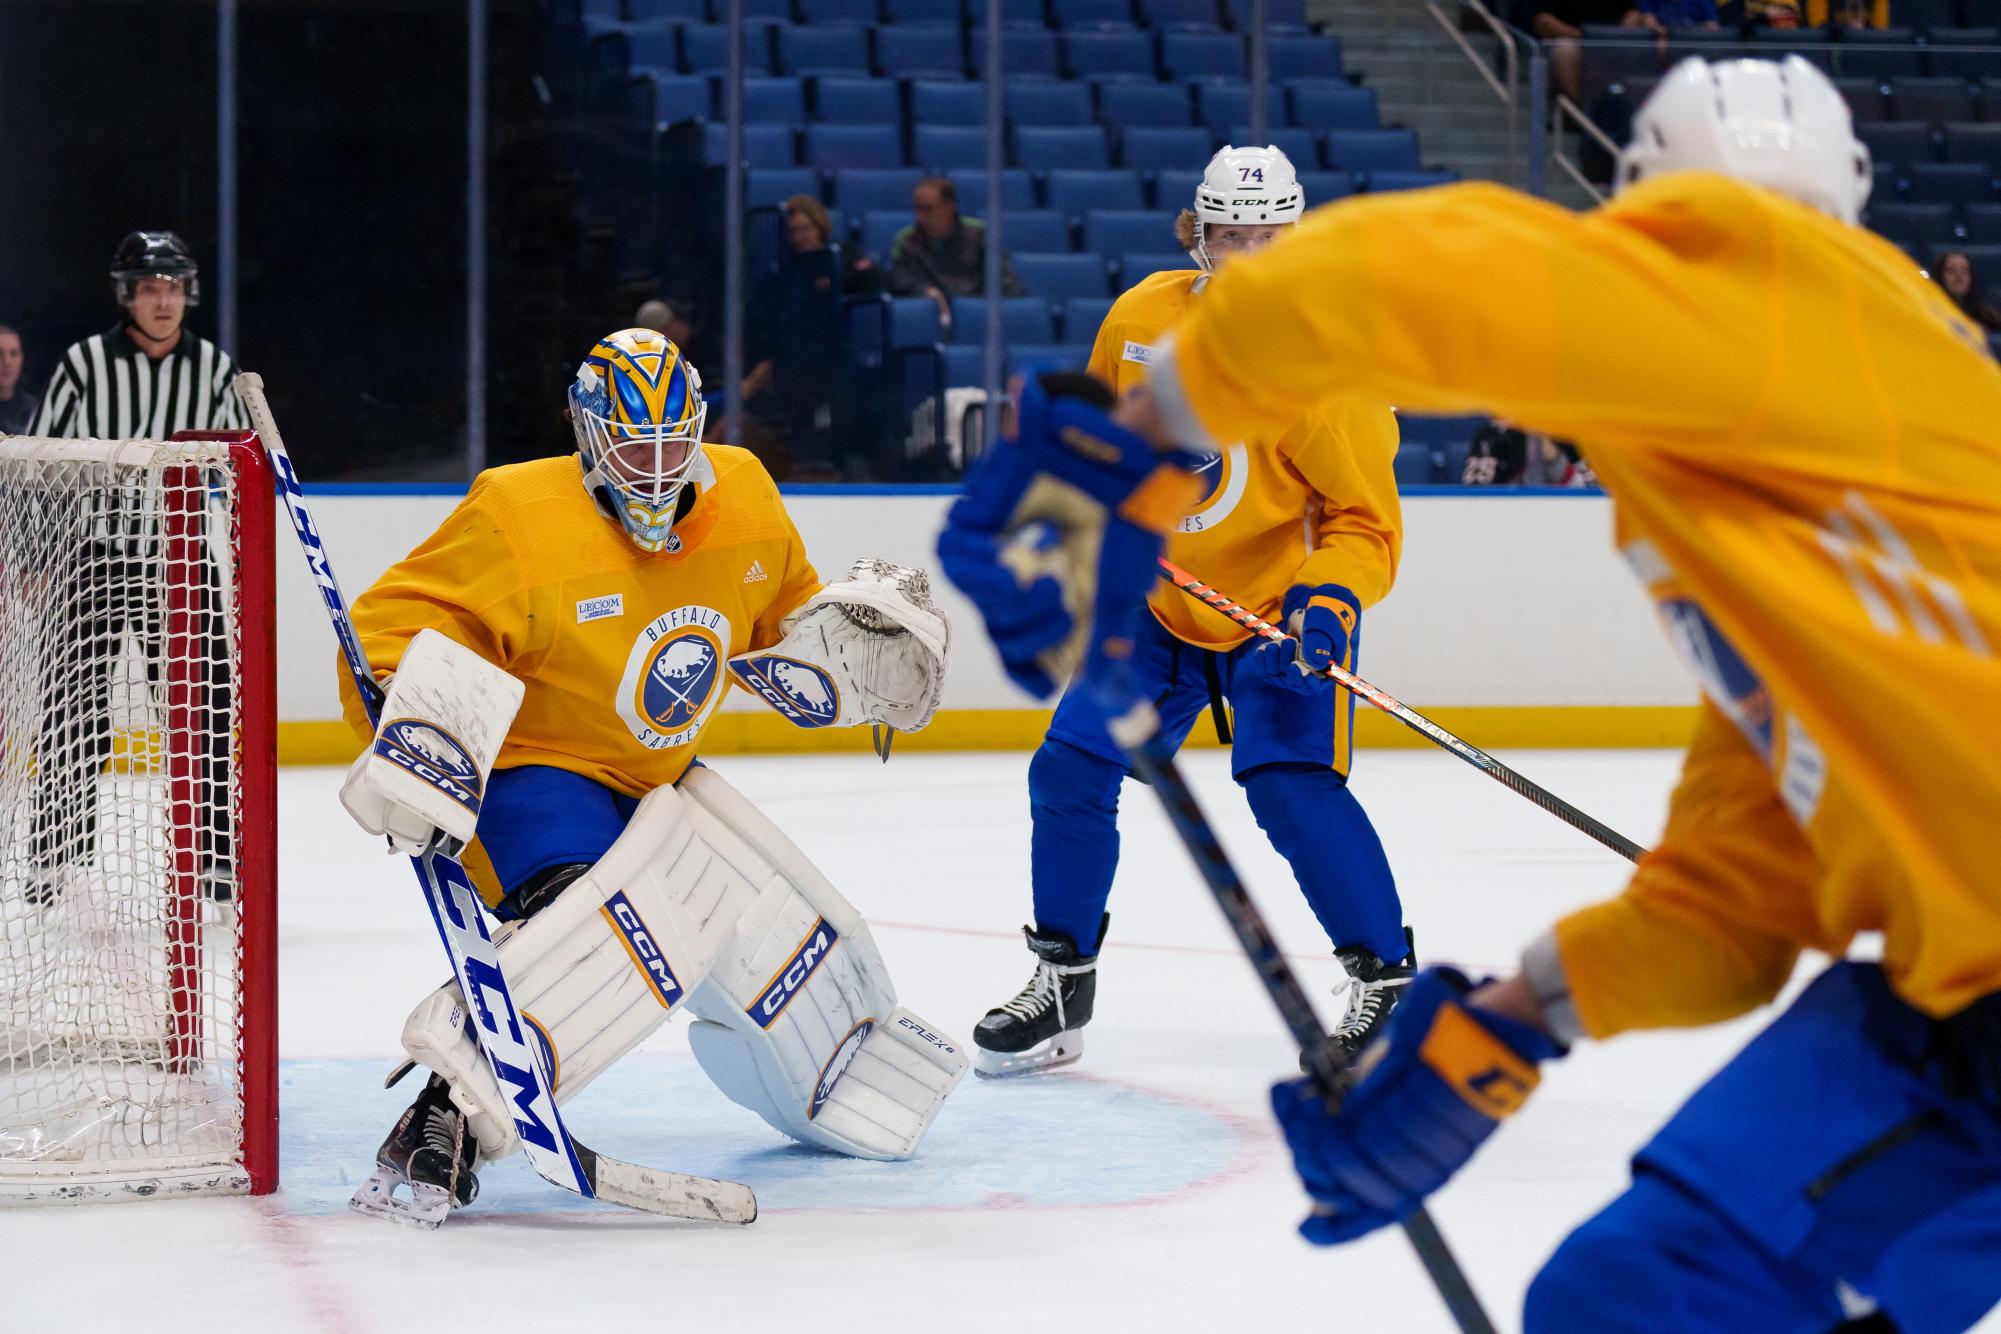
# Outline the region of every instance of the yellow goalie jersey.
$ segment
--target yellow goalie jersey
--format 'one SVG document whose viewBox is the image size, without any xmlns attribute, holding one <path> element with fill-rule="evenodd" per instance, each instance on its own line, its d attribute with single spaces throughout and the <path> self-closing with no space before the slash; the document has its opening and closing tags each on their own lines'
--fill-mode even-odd
<svg viewBox="0 0 2001 1334">
<path fill-rule="evenodd" d="M 577 459 L 569 455 L 487 470 L 438 530 L 355 601 L 352 616 L 370 665 L 378 675 L 395 669 L 409 640 L 425 627 L 437 630 L 524 681 L 524 699 L 494 767 L 544 765 L 574 772 L 632 797 L 679 779 L 693 759 L 700 736 L 729 688 L 728 656 L 777 643 L 780 621 L 822 587 L 768 472 L 745 450 L 710 444 L 702 466 L 711 474 L 663 553 L 645 554 L 598 511 L 580 483 Z M 374 734 L 344 669 L 340 684 L 348 720 L 363 737 Z"/>
<path fill-rule="evenodd" d="M 1697 669 L 1710 701 L 1660 845 L 1620 897 L 1559 922 L 1557 944 L 1584 1029 L 1599 1037 L 1627 1028 L 1711 1021 L 1764 1003 L 1786 980 L 1801 946 L 1840 952 L 1857 932 L 1882 931 L 1888 979 L 1918 1009 L 1942 1017 L 2001 987 L 2001 880 L 1991 850 L 2001 799 L 2001 659 L 2001 378 L 1981 336 L 1893 245 L 1770 193 L 1711 174 L 1682 173 L 1643 183 L 1582 216 L 1490 185 L 1466 185 L 1353 202 L 1317 212 L 1264 253 L 1233 264 L 1192 308 L 1155 372 L 1169 417 L 1189 413 L 1218 438 L 1278 429 L 1304 407 L 1355 391 L 1431 413 L 1492 412 L 1580 444 L 1616 505 L 1619 544 Z"/>
<path fill-rule="evenodd" d="M 1398 438 L 1394 415 L 1381 402 L 1350 395 L 1337 398 L 1277 430 L 1225 447 L 1209 496 L 1168 537 L 1166 557 L 1264 617 L 1277 622 L 1286 590 L 1294 585 L 1342 584 L 1353 592 L 1364 609 L 1380 601 L 1391 589 L 1401 549 L 1401 514 L 1393 467 Z M 1198 270 L 1155 273 L 1119 298 L 1099 328 L 1088 369 L 1122 393 L 1142 381 L 1156 342 L 1200 296 Z M 1163 627 L 1185 642 L 1208 649 L 1228 649 L 1244 641 L 1250 632 L 1163 582 L 1150 593 L 1149 606 Z"/>
</svg>

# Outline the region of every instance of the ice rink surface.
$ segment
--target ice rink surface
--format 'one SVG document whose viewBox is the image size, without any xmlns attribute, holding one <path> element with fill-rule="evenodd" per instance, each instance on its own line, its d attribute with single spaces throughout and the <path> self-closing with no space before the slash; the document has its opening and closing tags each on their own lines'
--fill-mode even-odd
<svg viewBox="0 0 2001 1334">
<path fill-rule="evenodd" d="M 535 1178 L 519 1157 L 485 1168 L 480 1201 L 431 1235 L 348 1214 L 344 1204 L 414 1084 L 383 1091 L 405 1013 L 442 975 L 442 956 L 407 869 L 346 822 L 333 770 L 285 770 L 281 787 L 283 1188 L 274 1198 L 59 1207 L 0 1212 L 0 1248 L 9 1268 L 0 1331 L 296 1331 L 817 1331 L 1244 1330 L 1439 1331 L 1452 1326 L 1397 1232 L 1332 1252 L 1309 1248 L 1292 1231 L 1305 1206 L 1264 1106 L 1267 1084 L 1296 1064 L 1285 1033 L 1148 791 L 1128 783 L 1113 924 L 1083 1061 L 1066 1073 L 1006 1081 L 965 1080 L 910 1163 L 859 1163 L 795 1147 L 707 1085 L 676 1021 L 570 1105 L 565 1118 L 587 1143 L 639 1162 L 743 1180 L 758 1191 L 763 1217 L 745 1230 L 668 1222 L 574 1199 Z M 715 765 L 790 833 L 870 919 L 903 1003 L 963 1042 L 983 1010 L 1014 994 L 1032 967 L 1016 928 L 1028 917 L 1026 754 L 721 758 Z M 1629 1154 L 1760 1019 L 1703 1032 L 1628 1037 L 1551 1066 L 1535 1099 L 1436 1201 L 1434 1213 L 1501 1329 L 1516 1329 L 1526 1282 L 1567 1230 L 1622 1187 Z M 1616 891 L 1626 872 L 1621 860 L 1454 759 L 1431 750 L 1365 754 L 1355 786 L 1385 838 L 1424 957 L 1494 971 L 1560 912 Z M 1186 756 L 1189 775 L 1303 979 L 1324 999 L 1338 970 L 1283 863 L 1269 850 L 1215 750 Z M 1643 843 L 1658 834 L 1677 758 L 1664 752 L 1536 752 L 1506 757 L 1525 773 Z"/>
</svg>

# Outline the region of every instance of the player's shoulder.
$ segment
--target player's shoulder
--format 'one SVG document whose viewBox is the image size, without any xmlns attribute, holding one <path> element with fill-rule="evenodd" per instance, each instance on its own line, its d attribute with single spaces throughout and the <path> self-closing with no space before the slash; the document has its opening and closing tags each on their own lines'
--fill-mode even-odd
<svg viewBox="0 0 2001 1334">
<path fill-rule="evenodd" d="M 1196 283 L 1205 276 L 1199 269 L 1159 271 L 1143 279 L 1116 299 L 1106 317 L 1106 326 L 1122 327 L 1128 339 L 1151 343 L 1177 322 L 1195 297 Z"/>
<path fill-rule="evenodd" d="M 767 493 L 775 498 L 778 494 L 776 483 L 763 463 L 754 453 L 743 447 L 714 442 L 705 444 L 703 448 L 718 487 L 726 486 L 735 491 Z"/>
<path fill-rule="evenodd" d="M 784 534 L 788 527 L 786 509 L 778 486 L 762 462 L 749 450 L 731 445 L 711 443 L 703 446 L 714 478 L 712 486 L 718 513 L 715 527 L 707 541 L 717 545 L 764 541 Z"/>
</svg>

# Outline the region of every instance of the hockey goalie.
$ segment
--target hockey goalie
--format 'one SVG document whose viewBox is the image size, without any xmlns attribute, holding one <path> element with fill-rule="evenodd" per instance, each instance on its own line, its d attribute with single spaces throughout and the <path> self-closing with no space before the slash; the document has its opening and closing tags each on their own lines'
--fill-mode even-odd
<svg viewBox="0 0 2001 1334">
<path fill-rule="evenodd" d="M 967 1063 L 959 1045 L 901 1007 L 865 920 L 783 834 L 695 753 L 733 680 L 801 727 L 867 724 L 914 732 L 932 719 L 942 691 L 949 637 L 923 571 L 864 559 L 842 581 L 822 585 L 768 473 L 746 450 L 702 442 L 705 413 L 696 369 L 660 334 L 628 328 L 594 345 L 568 393 L 577 453 L 485 471 L 439 529 L 355 602 L 354 622 L 370 667 L 388 694 L 375 727 L 343 671 L 344 705 L 367 745 L 340 793 L 355 821 L 409 855 L 464 845 L 464 865 L 496 919 L 499 954 L 559 1102 L 567 1101 L 680 1010 L 691 1014 L 690 1044 L 702 1069 L 727 1096 L 795 1140 L 842 1154 L 888 1160 L 912 1155 Z M 433 1224 L 476 1197 L 478 1168 L 521 1147 L 497 1081 L 468 1029 L 455 982 L 419 1001 L 401 1036 L 410 1058 L 431 1076 L 385 1140 L 355 1208 Z"/>
</svg>

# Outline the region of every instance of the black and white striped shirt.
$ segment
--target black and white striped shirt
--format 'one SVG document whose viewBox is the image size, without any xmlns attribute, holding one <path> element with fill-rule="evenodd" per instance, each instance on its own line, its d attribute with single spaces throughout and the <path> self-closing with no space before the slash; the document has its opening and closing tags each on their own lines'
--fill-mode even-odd
<svg viewBox="0 0 2001 1334">
<path fill-rule="evenodd" d="M 238 370 L 230 357 L 214 344 L 184 329 L 175 350 L 155 360 L 147 355 L 121 326 L 71 345 L 54 372 L 28 434 L 43 437 L 163 441 L 182 430 L 245 430 L 246 416 L 232 386 Z M 130 488 L 114 487 L 87 492 L 81 498 L 86 529 L 99 543 L 129 556 L 151 550 L 155 524 L 148 514 L 158 499 Z"/>
<path fill-rule="evenodd" d="M 156 360 L 147 356 L 121 326 L 71 345 L 54 372 L 28 434 L 42 437 L 165 440 L 181 430 L 232 430 L 245 428 L 243 409 L 231 386 L 238 371 L 232 359 L 216 345 L 184 329 L 175 350 Z"/>
</svg>

